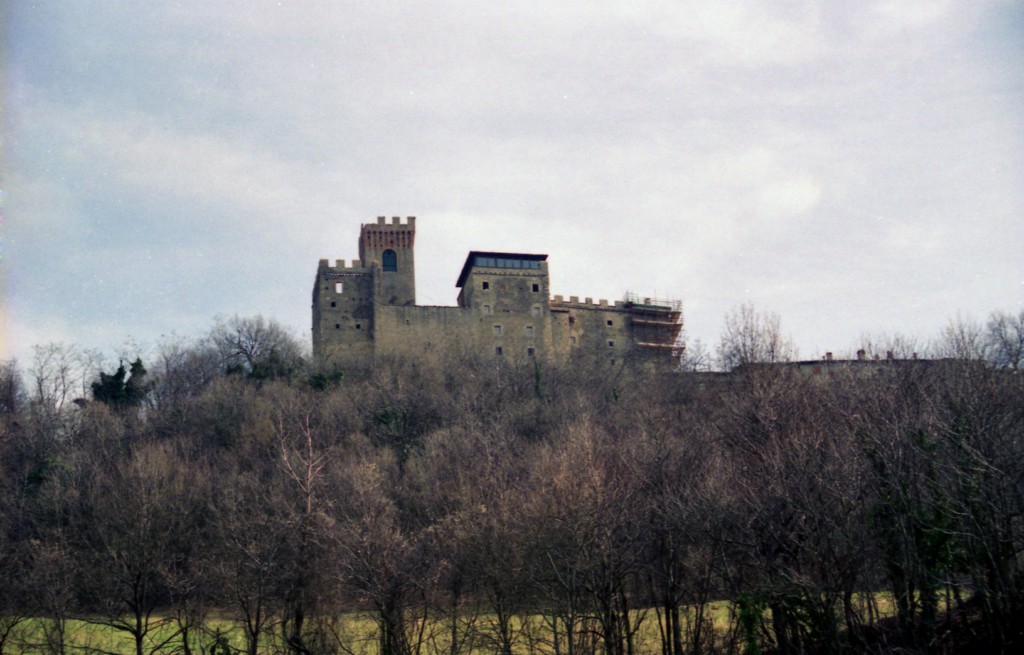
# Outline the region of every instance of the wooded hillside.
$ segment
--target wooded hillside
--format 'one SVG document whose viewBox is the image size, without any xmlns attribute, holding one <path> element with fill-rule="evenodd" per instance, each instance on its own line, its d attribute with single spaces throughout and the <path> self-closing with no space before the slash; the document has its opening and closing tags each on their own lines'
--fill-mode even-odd
<svg viewBox="0 0 1024 655">
<path fill-rule="evenodd" d="M 484 360 L 452 352 L 427 354 L 419 361 L 377 361 L 371 370 L 309 371 L 294 352 L 279 347 L 231 359 L 213 340 L 176 345 L 101 378 L 88 373 L 71 347 L 40 347 L 23 386 L 13 365 L 3 367 L 0 424 L 0 651 L 69 654 L 65 628 L 73 617 L 106 624 L 131 636 L 137 655 L 228 647 L 205 631 L 213 617 L 234 629 L 233 643 L 249 654 L 283 651 L 301 655 L 370 652 L 391 655 L 485 652 L 631 655 L 655 648 L 666 655 L 697 653 L 933 651 L 968 633 L 976 647 L 995 652 L 1020 647 L 1024 600 L 1024 384 L 1016 361 L 994 359 L 984 333 L 972 341 L 950 329 L 936 359 L 833 367 L 831 375 L 811 375 L 787 364 L 751 366 L 741 356 L 731 374 L 645 373 L 581 361 L 560 368 L 537 361 Z M 358 609 L 376 621 L 372 650 L 338 628 L 337 617 Z M 728 615 L 714 620 L 708 603 L 728 599 Z M 31 644 L 20 638 L 30 616 L 35 627 Z M 656 643 L 638 643 L 641 630 L 660 635 Z M 880 607 L 880 592 L 891 594 L 892 607 Z"/>
</svg>

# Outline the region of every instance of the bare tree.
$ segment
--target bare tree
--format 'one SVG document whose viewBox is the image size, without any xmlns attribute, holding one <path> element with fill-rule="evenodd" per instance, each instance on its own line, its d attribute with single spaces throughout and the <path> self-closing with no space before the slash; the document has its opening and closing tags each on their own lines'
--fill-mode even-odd
<svg viewBox="0 0 1024 655">
<path fill-rule="evenodd" d="M 230 612 L 242 629 L 245 655 L 256 655 L 262 651 L 280 620 L 283 604 L 283 581 L 289 555 L 290 528 L 286 508 L 282 502 L 284 481 L 278 476 L 264 476 L 252 471 L 231 472 L 224 476 L 226 485 L 216 503 L 215 541 L 216 545 L 212 575 L 217 584 L 217 601 Z"/>
<path fill-rule="evenodd" d="M 332 496 L 336 499 L 332 514 L 331 542 L 337 558 L 334 570 L 337 581 L 352 599 L 372 607 L 377 629 L 378 652 L 382 655 L 410 655 L 417 652 L 424 639 L 425 620 L 409 617 L 409 610 L 418 591 L 416 583 L 417 559 L 417 534 L 401 524 L 399 508 L 393 496 L 397 467 L 392 453 L 387 450 L 359 454 L 333 470 Z M 424 607 L 421 601 L 415 606 Z"/>
<path fill-rule="evenodd" d="M 85 597 L 95 599 L 96 605 L 85 615 L 88 620 L 126 634 L 132 639 L 134 655 L 154 655 L 179 636 L 171 618 L 157 612 L 171 598 L 166 574 L 183 558 L 183 548 L 193 536 L 187 531 L 185 516 L 179 509 L 184 497 L 191 494 L 194 488 L 172 450 L 166 444 L 148 443 L 140 446 L 129 456 L 116 457 L 116 451 L 95 452 L 87 485 L 83 492 L 84 512 L 78 529 L 83 539 L 86 574 L 80 580 Z"/>
<path fill-rule="evenodd" d="M 719 366 L 724 370 L 731 370 L 746 364 L 784 362 L 796 358 L 796 348 L 790 339 L 782 334 L 780 326 L 780 319 L 777 314 L 758 310 L 752 303 L 746 303 L 727 314 L 717 353 Z"/>
<path fill-rule="evenodd" d="M 0 361 L 0 419 L 17 414 L 23 407 L 26 397 L 23 381 L 17 362 L 13 359 Z"/>
<path fill-rule="evenodd" d="M 979 361 L 985 358 L 986 352 L 985 333 L 981 325 L 974 320 L 958 313 L 956 317 L 950 320 L 942 331 L 939 339 L 934 349 L 934 353 L 939 357 L 958 359 L 968 361 Z"/>
<path fill-rule="evenodd" d="M 989 359 L 998 367 L 1019 370 L 1024 364 L 1024 309 L 1016 314 L 1001 311 L 993 312 L 986 325 L 986 333 Z"/>
<path fill-rule="evenodd" d="M 155 379 L 153 392 L 154 400 L 157 405 L 179 405 L 189 398 L 196 396 L 207 388 L 221 373 L 218 353 L 207 341 L 188 342 L 179 338 L 170 338 L 159 344 L 155 358 L 156 363 L 152 372 Z"/>
<path fill-rule="evenodd" d="M 259 379 L 282 377 L 289 377 L 300 369 L 305 358 L 304 346 L 274 319 L 267 320 L 258 315 L 253 317 L 244 317 L 219 318 L 210 334 L 211 341 L 219 355 L 223 369 L 228 373 L 237 372 Z"/>
</svg>

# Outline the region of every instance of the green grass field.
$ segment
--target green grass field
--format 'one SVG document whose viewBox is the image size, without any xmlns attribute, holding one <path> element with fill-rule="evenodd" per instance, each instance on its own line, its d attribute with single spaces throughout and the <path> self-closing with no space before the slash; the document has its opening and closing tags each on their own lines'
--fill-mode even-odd
<svg viewBox="0 0 1024 655">
<path fill-rule="evenodd" d="M 307 627 L 321 637 L 321 649 L 345 655 L 377 655 L 377 626 L 372 615 L 354 611 L 336 618 L 309 621 Z M 64 637 L 64 655 L 83 654 L 135 655 L 135 643 L 131 634 L 100 622 L 77 619 L 66 622 Z M 213 614 L 207 618 L 202 630 L 192 630 L 188 644 L 195 655 L 226 655 L 245 651 L 246 640 L 241 626 L 232 620 Z M 58 652 L 54 621 L 29 617 L 17 623 L 9 632 L 0 655 L 53 655 Z M 484 613 L 459 615 L 455 629 L 461 652 L 473 655 L 501 651 L 495 616 Z M 524 655 L 547 655 L 554 652 L 550 617 L 532 615 L 513 620 L 510 632 L 515 652 Z M 452 623 L 444 617 L 429 617 L 408 623 L 409 636 L 420 655 L 447 655 L 451 652 Z M 144 655 L 180 655 L 184 650 L 178 625 L 171 616 L 159 616 L 151 619 L 151 629 L 143 644 Z M 656 653 L 661 651 L 662 619 L 654 609 L 631 612 L 630 621 L 635 630 L 633 638 L 636 653 Z M 735 606 L 726 600 L 706 606 L 703 626 L 704 642 L 720 642 L 736 629 Z M 273 624 L 262 637 L 259 650 L 262 655 L 278 655 L 288 651 L 278 624 Z M 596 619 L 584 617 L 576 627 L 578 643 L 584 651 L 599 647 Z M 895 609 L 890 594 L 880 593 L 861 598 L 859 605 L 866 605 L 870 597 L 878 617 L 891 616 Z M 683 611 L 683 640 L 695 626 L 694 610 Z M 564 626 L 560 626 L 563 651 L 565 644 Z"/>
</svg>

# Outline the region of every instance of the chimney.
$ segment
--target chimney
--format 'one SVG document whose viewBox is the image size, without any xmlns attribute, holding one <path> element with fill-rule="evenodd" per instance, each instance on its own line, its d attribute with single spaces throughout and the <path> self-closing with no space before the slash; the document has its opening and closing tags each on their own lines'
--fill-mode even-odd
<svg viewBox="0 0 1024 655">
<path fill-rule="evenodd" d="M 833 353 L 831 352 L 826 352 L 825 355 L 825 359 L 828 363 L 829 362 L 833 361 Z"/>
<path fill-rule="evenodd" d="M 866 351 L 863 349 L 859 349 L 856 354 L 857 356 L 857 360 L 860 361 L 865 361 L 866 359 Z"/>
</svg>

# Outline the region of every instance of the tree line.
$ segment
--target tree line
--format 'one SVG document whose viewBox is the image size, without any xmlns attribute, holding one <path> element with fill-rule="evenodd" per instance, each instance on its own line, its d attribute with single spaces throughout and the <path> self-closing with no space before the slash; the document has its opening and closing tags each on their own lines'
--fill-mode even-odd
<svg viewBox="0 0 1024 655">
<path fill-rule="evenodd" d="M 702 373 L 708 355 L 694 347 L 678 372 L 578 360 L 563 365 L 450 351 L 323 370 L 306 363 L 301 345 L 276 323 L 258 318 L 221 320 L 205 339 L 169 342 L 106 373 L 97 355 L 59 344 L 39 347 L 26 371 L 7 361 L 0 371 L 0 653 L 110 652 L 112 647 L 75 636 L 85 621 L 122 635 L 134 654 L 453 655 L 470 652 L 585 654 L 940 652 L 968 643 L 980 652 L 1010 652 L 1020 645 L 1024 603 L 1024 317 L 995 312 L 984 326 L 956 319 L 927 351 L 902 338 L 867 342 L 863 365 L 835 364 L 819 375 L 785 362 L 795 356 L 775 317 L 744 306 L 729 316 L 715 357 L 729 372 Z"/>
</svg>

